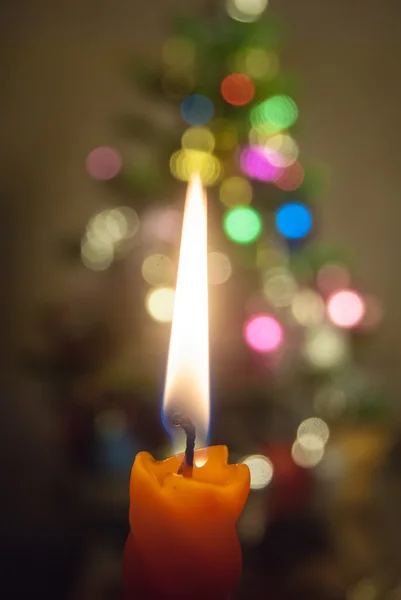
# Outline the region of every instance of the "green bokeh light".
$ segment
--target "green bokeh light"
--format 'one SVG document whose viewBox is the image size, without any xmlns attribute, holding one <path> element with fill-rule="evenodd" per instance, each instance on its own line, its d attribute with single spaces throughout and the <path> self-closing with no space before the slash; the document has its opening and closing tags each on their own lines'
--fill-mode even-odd
<svg viewBox="0 0 401 600">
<path fill-rule="evenodd" d="M 297 120 L 299 111 L 294 101 L 289 96 L 281 95 L 277 95 L 266 100 L 253 109 L 251 115 L 251 121 L 254 128 L 258 129 L 262 129 L 267 126 L 279 129 L 285 129 L 291 127 Z"/>
<path fill-rule="evenodd" d="M 230 210 L 225 214 L 224 221 L 224 229 L 226 234 L 230 239 L 239 244 L 247 244 L 251 243 L 257 239 L 261 233 L 262 229 L 262 222 L 259 213 L 253 208 L 246 206 L 239 206 Z"/>
</svg>

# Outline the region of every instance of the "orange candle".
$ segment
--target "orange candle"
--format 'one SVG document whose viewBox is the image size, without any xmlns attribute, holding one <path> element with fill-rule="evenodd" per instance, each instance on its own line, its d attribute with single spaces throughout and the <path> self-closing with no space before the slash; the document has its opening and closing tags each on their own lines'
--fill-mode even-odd
<svg viewBox="0 0 401 600">
<path fill-rule="evenodd" d="M 241 553 L 236 531 L 236 522 L 243 508 L 249 491 L 250 477 L 247 465 L 227 465 L 228 451 L 224 445 L 194 450 L 196 426 L 197 443 L 202 446 L 206 443 L 210 417 L 209 394 L 207 247 L 206 197 L 198 177 L 192 180 L 188 190 L 185 208 L 163 408 L 166 422 L 182 426 L 187 436 L 186 453 L 159 462 L 146 452 L 137 454 L 131 474 L 129 519 L 130 529 L 124 554 L 123 577 L 126 600 L 158 600 L 189 599 L 226 600 L 235 589 L 241 574 Z M 172 427 L 172 434 L 180 428 Z"/>
</svg>

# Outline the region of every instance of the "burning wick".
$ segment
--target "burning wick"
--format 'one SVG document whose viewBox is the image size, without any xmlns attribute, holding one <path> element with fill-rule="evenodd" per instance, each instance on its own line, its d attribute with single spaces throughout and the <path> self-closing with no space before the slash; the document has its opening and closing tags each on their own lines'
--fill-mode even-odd
<svg viewBox="0 0 401 600">
<path fill-rule="evenodd" d="M 195 426 L 189 418 L 179 413 L 175 413 L 172 418 L 172 424 L 176 427 L 182 427 L 187 437 L 184 459 L 177 473 L 181 474 L 185 477 L 192 477 L 192 473 L 194 458 L 194 451 L 196 432 Z"/>
</svg>

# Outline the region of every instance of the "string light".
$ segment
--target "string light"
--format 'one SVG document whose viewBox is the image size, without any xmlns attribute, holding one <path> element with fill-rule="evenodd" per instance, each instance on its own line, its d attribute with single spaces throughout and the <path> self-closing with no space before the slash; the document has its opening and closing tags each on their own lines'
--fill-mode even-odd
<svg viewBox="0 0 401 600">
<path fill-rule="evenodd" d="M 292 314 L 297 323 L 305 327 L 309 327 L 321 324 L 324 320 L 325 314 L 325 305 L 323 299 L 318 293 L 311 289 L 302 289 L 295 293 L 292 299 L 292 307 L 291 305 Z"/>
<path fill-rule="evenodd" d="M 297 439 L 293 444 L 291 453 L 294 463 L 303 468 L 312 468 L 319 464 L 322 459 L 324 455 L 324 446 L 317 448 L 309 448 L 301 445 Z"/>
<path fill-rule="evenodd" d="M 107 269 L 113 261 L 114 253 L 114 248 L 111 241 L 107 241 L 94 237 L 90 238 L 86 235 L 81 243 L 81 259 L 85 267 L 86 267 L 94 271 L 102 271 Z"/>
<path fill-rule="evenodd" d="M 341 330 L 327 324 L 323 324 L 316 327 L 307 328 L 304 352 L 307 359 L 315 368 L 324 370 L 328 369 L 332 369 L 344 363 L 348 359 L 349 353 L 349 344 L 348 339 Z"/>
<path fill-rule="evenodd" d="M 294 163 L 282 170 L 279 176 L 275 181 L 276 186 L 283 191 L 294 191 L 300 188 L 304 180 L 305 175 L 304 170 L 301 164 L 297 160 Z"/>
<path fill-rule="evenodd" d="M 276 226 L 279 232 L 285 237 L 289 239 L 300 239 L 306 236 L 310 232 L 312 225 L 312 216 L 308 208 L 303 204 L 295 202 L 291 202 L 283 205 L 276 211 Z"/>
<path fill-rule="evenodd" d="M 181 140 L 182 146 L 185 149 L 202 151 L 208 153 L 212 153 L 215 145 L 215 138 L 211 130 L 205 127 L 189 127 L 184 133 Z"/>
<path fill-rule="evenodd" d="M 298 146 L 293 138 L 287 134 L 278 134 L 269 138 L 264 145 L 265 151 L 270 163 L 278 167 L 288 168 L 290 166 L 295 162 L 298 156 L 299 152 Z M 280 180 L 279 176 L 278 180 Z"/>
<path fill-rule="evenodd" d="M 194 174 L 198 174 L 201 180 L 204 185 L 212 185 L 218 181 L 222 173 L 222 166 L 218 158 L 209 153 L 196 150 L 183 149 L 174 153 L 170 160 L 170 169 L 173 176 L 182 181 L 190 181 Z"/>
<path fill-rule="evenodd" d="M 164 287 L 160 287 L 149 290 L 145 300 L 145 305 L 148 312 L 153 319 L 159 322 L 164 323 L 171 322 L 173 317 L 174 301 L 175 292 L 173 288 Z"/>
<path fill-rule="evenodd" d="M 173 272 L 173 264 L 170 258 L 162 254 L 153 254 L 147 257 L 146 257 L 142 265 L 142 276 L 147 283 L 153 286 L 157 286 L 171 283 Z"/>
<path fill-rule="evenodd" d="M 233 176 L 223 180 L 220 187 L 220 201 L 228 207 L 232 207 L 240 205 L 245 206 L 251 203 L 252 199 L 252 187 L 248 180 L 242 177 L 237 176 Z"/>
<path fill-rule="evenodd" d="M 269 0 L 227 0 L 226 8 L 230 17 L 238 21 L 245 22 L 251 22 L 257 20 L 262 14 L 266 8 Z"/>
<path fill-rule="evenodd" d="M 224 78 L 221 85 L 221 92 L 222 96 L 226 102 L 235 106 L 242 106 L 248 104 L 253 99 L 255 92 L 255 88 L 251 79 L 247 76 L 241 73 L 232 73 Z"/>
<path fill-rule="evenodd" d="M 277 320 L 268 314 L 260 314 L 251 317 L 246 323 L 244 329 L 244 334 L 246 342 L 252 349 L 262 353 L 268 353 L 277 350 L 281 344 L 283 339 L 283 334 L 281 326 Z"/>
<path fill-rule="evenodd" d="M 122 160 L 120 154 L 115 148 L 104 146 L 91 150 L 86 159 L 86 168 L 90 176 L 95 179 L 104 181 L 112 179 L 119 173 L 122 165 Z"/>
<path fill-rule="evenodd" d="M 303 447 L 311 450 L 318 449 L 325 446 L 330 436 L 330 432 L 327 423 L 319 418 L 314 417 L 304 420 L 299 426 L 297 432 L 297 440 Z"/>
<path fill-rule="evenodd" d="M 252 490 L 259 490 L 265 488 L 272 480 L 274 470 L 271 461 L 263 455 L 251 455 L 242 459 L 240 462 L 248 466 L 250 473 L 250 486 Z"/>
<path fill-rule="evenodd" d="M 290 306 L 297 288 L 297 282 L 288 270 L 279 267 L 268 270 L 264 275 L 263 290 L 265 296 L 273 306 L 280 307 Z"/>
<path fill-rule="evenodd" d="M 238 244 L 248 244 L 253 242 L 260 236 L 262 229 L 262 222 L 259 213 L 253 208 L 245 206 L 239 206 L 229 210 L 225 215 L 224 220 L 224 229 L 228 237 Z"/>
<path fill-rule="evenodd" d="M 272 164 L 269 160 L 265 152 L 263 147 L 257 146 L 251 146 L 243 149 L 240 158 L 241 169 L 250 177 L 258 180 L 267 181 L 274 181 L 278 179 L 282 173 L 283 169 Z"/>
<path fill-rule="evenodd" d="M 337 326 L 345 328 L 351 328 L 357 326 L 361 321 L 365 313 L 365 304 L 363 298 L 353 290 L 346 289 L 337 292 L 330 296 L 327 302 L 327 312 L 330 319 Z"/>
<path fill-rule="evenodd" d="M 201 94 L 193 94 L 184 99 L 181 104 L 181 113 L 182 117 L 189 125 L 198 126 L 204 125 L 213 117 L 214 111 L 214 106 L 212 101 L 207 97 Z"/>
<path fill-rule="evenodd" d="M 296 121 L 298 117 L 298 109 L 294 101 L 289 96 L 281 95 L 277 95 L 271 97 L 252 109 L 251 114 L 251 123 L 254 128 L 263 130 L 265 125 L 272 126 L 282 129 L 286 129 L 292 126 Z"/>
</svg>

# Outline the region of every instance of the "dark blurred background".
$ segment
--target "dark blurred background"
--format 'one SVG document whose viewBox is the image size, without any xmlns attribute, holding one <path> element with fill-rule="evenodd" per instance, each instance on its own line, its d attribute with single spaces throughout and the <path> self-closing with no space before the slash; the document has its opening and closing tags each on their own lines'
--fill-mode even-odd
<svg viewBox="0 0 401 600">
<path fill-rule="evenodd" d="M 160 458 L 168 456 L 170 444 L 159 419 L 169 328 L 151 321 L 143 307 L 147 290 L 140 271 L 145 255 L 161 248 L 145 237 L 125 254 L 113 270 L 91 271 L 74 262 L 74 254 L 91 216 L 111 206 L 127 205 L 136 210 L 142 223 L 152 221 L 152 209 L 170 202 L 181 211 L 185 187 L 128 192 L 89 178 L 84 161 L 94 147 L 115 145 L 129 162 L 152 151 L 120 134 L 113 117 L 132 112 L 173 128 L 179 119 L 179 103 L 164 111 L 162 99 L 149 104 L 127 73 L 128 60 L 138 55 L 159 63 L 172 14 L 183 11 L 196 21 L 205 16 L 205 2 L 112 0 L 3 1 L 0 8 L 2 51 L 1 165 L 2 369 L 3 373 L 0 430 L 2 496 L 0 512 L 2 588 L 10 598 L 119 598 L 121 554 L 127 531 L 129 469 L 136 451 L 146 448 Z M 320 243 L 345 248 L 353 287 L 379 299 L 383 318 L 373 332 L 352 341 L 356 360 L 330 375 L 330 385 L 353 407 L 369 396 L 369 408 L 337 420 L 336 410 L 318 411 L 319 376 L 298 375 L 293 364 L 260 363 L 245 349 L 233 346 L 237 310 L 224 320 L 222 305 L 245 299 L 245 278 L 238 277 L 226 297 L 218 285 L 211 298 L 212 442 L 228 444 L 234 460 L 253 453 L 267 455 L 277 475 L 277 484 L 252 492 L 240 526 L 245 561 L 244 580 L 238 598 L 348 598 L 354 600 L 399 599 L 401 558 L 400 533 L 401 470 L 398 397 L 401 386 L 399 347 L 401 328 L 399 262 L 401 85 L 399 75 L 401 5 L 395 0 L 339 2 L 272 0 L 267 9 L 280 18 L 288 32 L 280 63 L 295 76 L 301 124 L 297 134 L 302 160 L 323 165 L 327 176 L 316 209 L 316 238 Z M 291 447 L 301 420 L 315 415 L 326 419 L 332 432 L 323 461 L 309 470 L 291 462 Z M 219 234 L 215 233 L 213 249 L 219 248 Z M 213 14 L 219 1 L 207 4 Z M 372 401 L 371 390 L 381 389 Z"/>
</svg>

